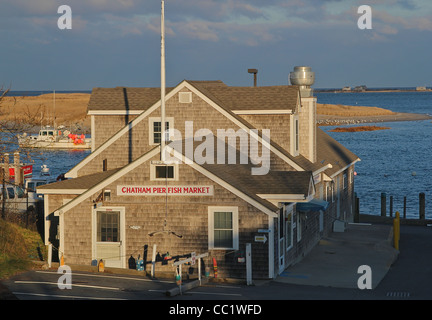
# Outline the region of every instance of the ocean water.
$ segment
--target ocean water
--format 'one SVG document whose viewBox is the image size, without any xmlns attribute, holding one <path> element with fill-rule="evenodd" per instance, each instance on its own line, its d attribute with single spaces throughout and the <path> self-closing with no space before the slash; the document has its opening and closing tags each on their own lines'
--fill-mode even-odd
<svg viewBox="0 0 432 320">
<path fill-rule="evenodd" d="M 371 125 L 390 127 L 390 129 L 367 132 L 329 132 L 334 126 L 329 127 L 321 126 L 322 129 L 357 155 L 362 160 L 356 164 L 355 190 L 360 200 L 360 213 L 380 215 L 381 211 L 381 193 L 386 193 L 387 201 L 387 214 L 389 214 L 390 196 L 393 196 L 393 214 L 398 210 L 402 216 L 404 196 L 407 198 L 407 218 L 419 218 L 419 193 L 425 193 L 426 199 L 426 218 L 432 218 L 432 123 L 430 119 L 422 121 L 407 121 L 380 123 L 375 123 Z M 403 92 L 367 93 L 315 93 L 319 103 L 383 107 L 396 112 L 404 112 L 428 114 L 432 114 L 432 92 Z"/>
<path fill-rule="evenodd" d="M 426 218 L 432 218 L 432 123 L 429 119 L 422 121 L 410 121 L 375 123 L 373 125 L 390 127 L 392 129 L 367 132 L 342 133 L 328 132 L 334 127 L 322 126 L 321 128 L 353 152 L 362 160 L 356 164 L 355 190 L 360 200 L 360 213 L 380 215 L 381 193 L 387 193 L 387 212 L 389 212 L 389 198 L 393 195 L 393 212 L 399 211 L 402 215 L 404 197 L 407 196 L 407 217 L 417 218 L 419 211 L 419 193 L 423 192 L 426 196 Z M 388 92 L 342 93 L 316 92 L 318 103 L 322 103 L 382 107 L 397 112 L 432 114 L 432 92 Z M 38 176 L 42 165 L 46 164 L 50 169 L 51 175 L 55 178 L 59 175 L 68 171 L 83 159 L 90 154 L 89 150 L 66 151 L 30 150 L 29 154 L 34 164 L 34 176 Z M 27 95 L 36 95 L 41 93 L 31 92 Z M 26 156 L 22 155 L 23 161 Z"/>
</svg>

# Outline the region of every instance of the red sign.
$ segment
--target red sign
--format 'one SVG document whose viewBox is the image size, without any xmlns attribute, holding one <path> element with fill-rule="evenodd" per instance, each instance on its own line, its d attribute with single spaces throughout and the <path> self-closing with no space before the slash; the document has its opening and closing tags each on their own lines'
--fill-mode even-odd
<svg viewBox="0 0 432 320">
<path fill-rule="evenodd" d="M 23 170 L 24 177 L 27 177 L 32 175 L 33 169 L 33 165 L 25 165 L 21 167 Z M 14 177 L 15 175 L 15 169 L 14 167 L 10 167 L 9 169 L 9 173 L 10 177 Z"/>
</svg>

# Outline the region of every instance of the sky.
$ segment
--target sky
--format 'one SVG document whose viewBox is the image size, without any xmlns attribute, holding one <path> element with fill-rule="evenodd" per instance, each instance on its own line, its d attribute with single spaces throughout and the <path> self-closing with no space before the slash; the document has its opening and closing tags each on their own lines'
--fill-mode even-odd
<svg viewBox="0 0 432 320">
<path fill-rule="evenodd" d="M 295 66 L 310 66 L 315 73 L 315 88 L 340 88 L 345 86 L 394 87 L 432 86 L 432 0 L 256 0 L 165 0 L 166 56 L 166 86 L 175 86 L 183 80 L 221 80 L 232 86 L 253 86 L 253 75 L 246 72 L 250 68 L 258 68 L 258 85 L 289 85 L 289 74 Z M 161 0 L 0 0 L 0 87 L 16 90 L 91 90 L 95 87 L 160 87 L 160 53 L 161 45 L 160 26 Z M 60 5 L 68 5 L 71 10 L 72 29 L 60 29 L 57 23 L 65 18 L 63 10 L 58 14 Z M 365 11 L 358 11 L 361 5 L 369 5 L 371 14 L 368 21 Z M 371 22 L 370 29 L 359 28 L 359 19 L 361 23 Z"/>
</svg>

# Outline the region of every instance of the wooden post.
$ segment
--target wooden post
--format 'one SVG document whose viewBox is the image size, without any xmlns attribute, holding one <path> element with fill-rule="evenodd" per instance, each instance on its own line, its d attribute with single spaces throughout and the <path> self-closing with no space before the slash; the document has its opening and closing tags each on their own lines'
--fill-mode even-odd
<svg viewBox="0 0 432 320">
<path fill-rule="evenodd" d="M 252 285 L 252 264 L 251 249 L 251 245 L 252 244 L 248 243 L 246 245 L 246 279 L 247 285 Z"/>
<path fill-rule="evenodd" d="M 425 219 L 425 193 L 420 193 L 419 196 L 419 218 L 421 219 Z"/>
<path fill-rule="evenodd" d="M 405 195 L 404 199 L 403 208 L 403 218 L 406 219 L 406 212 L 407 202 L 407 198 Z"/>
<path fill-rule="evenodd" d="M 152 260 L 151 273 L 151 277 L 154 278 L 155 276 L 155 268 L 156 252 L 156 244 L 154 244 L 153 247 Z"/>
<path fill-rule="evenodd" d="M 52 245 L 53 244 L 49 243 L 48 248 L 48 267 L 51 268 L 52 262 Z"/>
<path fill-rule="evenodd" d="M 354 221 L 355 223 L 359 223 L 360 221 L 360 213 L 359 202 L 359 198 L 357 197 L 355 197 L 355 212 Z"/>
<path fill-rule="evenodd" d="M 400 219 L 399 212 L 396 212 L 396 218 L 393 219 L 393 223 L 394 243 L 394 248 L 399 251 L 400 230 Z"/>
<path fill-rule="evenodd" d="M 381 216 L 384 217 L 386 216 L 386 195 L 385 193 L 381 193 Z"/>
<path fill-rule="evenodd" d="M 393 196 L 390 196 L 390 217 L 394 216 L 393 215 Z"/>
</svg>

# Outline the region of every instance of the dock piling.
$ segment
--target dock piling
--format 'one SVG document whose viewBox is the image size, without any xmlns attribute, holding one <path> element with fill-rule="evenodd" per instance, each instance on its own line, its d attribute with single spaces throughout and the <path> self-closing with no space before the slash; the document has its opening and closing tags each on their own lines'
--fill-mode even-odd
<svg viewBox="0 0 432 320">
<path fill-rule="evenodd" d="M 381 193 L 381 216 L 384 217 L 386 216 L 386 193 Z"/>
<path fill-rule="evenodd" d="M 419 218 L 421 219 L 425 219 L 425 193 L 420 193 L 419 196 Z"/>
</svg>

